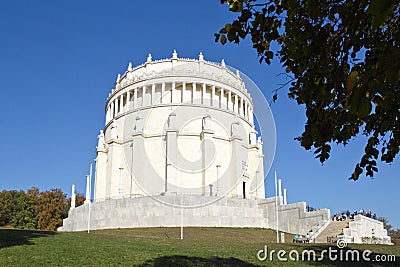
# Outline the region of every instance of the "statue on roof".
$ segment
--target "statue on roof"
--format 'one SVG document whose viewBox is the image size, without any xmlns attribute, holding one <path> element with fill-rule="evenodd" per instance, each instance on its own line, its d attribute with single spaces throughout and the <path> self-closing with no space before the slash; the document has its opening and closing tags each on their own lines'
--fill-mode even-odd
<svg viewBox="0 0 400 267">
<path fill-rule="evenodd" d="M 203 61 L 204 60 L 204 56 L 203 56 L 202 52 L 200 52 L 199 57 L 199 61 Z"/>
<path fill-rule="evenodd" d="M 105 143 L 104 138 L 104 134 L 103 130 L 100 130 L 100 134 L 97 136 L 98 140 L 98 144 L 97 149 L 104 149 Z"/>
<path fill-rule="evenodd" d="M 117 129 L 118 127 L 117 123 L 114 119 L 111 125 L 111 139 L 118 139 Z"/>
<path fill-rule="evenodd" d="M 174 50 L 172 54 L 172 58 L 174 59 L 177 59 L 178 57 L 178 55 L 175 49 Z"/>
</svg>

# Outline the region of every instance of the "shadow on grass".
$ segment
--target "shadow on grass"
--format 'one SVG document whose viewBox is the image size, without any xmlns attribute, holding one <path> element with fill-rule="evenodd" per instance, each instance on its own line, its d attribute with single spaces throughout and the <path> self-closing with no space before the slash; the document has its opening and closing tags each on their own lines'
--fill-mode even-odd
<svg viewBox="0 0 400 267">
<path fill-rule="evenodd" d="M 165 256 L 150 260 L 139 266 L 143 267 L 147 267 L 151 266 L 158 267 L 187 266 L 206 267 L 211 267 L 215 266 L 222 267 L 257 267 L 260 265 L 255 265 L 236 258 L 226 258 L 212 257 L 208 258 L 192 257 L 177 255 L 171 256 Z"/>
<path fill-rule="evenodd" d="M 10 229 L 0 229 L 0 249 L 6 247 L 8 247 L 20 245 L 31 245 L 33 244 L 32 239 L 45 236 L 51 236 L 56 234 L 55 232 L 49 231 L 30 230 Z"/>
<path fill-rule="evenodd" d="M 329 246 L 318 246 L 314 245 L 308 246 L 302 246 L 300 245 L 298 249 L 300 256 L 300 260 L 302 259 L 302 250 L 315 251 L 316 255 L 316 260 L 309 260 L 305 261 L 310 265 L 327 266 L 361 266 L 365 267 L 376 266 L 400 266 L 400 257 L 394 255 L 378 253 L 367 253 L 367 250 L 363 250 L 351 248 L 346 248 L 340 249 L 335 246 L 331 246 L 331 258 L 329 255 Z M 308 259 L 309 255 L 305 252 L 305 258 Z M 324 250 L 323 257 L 320 256 Z"/>
</svg>

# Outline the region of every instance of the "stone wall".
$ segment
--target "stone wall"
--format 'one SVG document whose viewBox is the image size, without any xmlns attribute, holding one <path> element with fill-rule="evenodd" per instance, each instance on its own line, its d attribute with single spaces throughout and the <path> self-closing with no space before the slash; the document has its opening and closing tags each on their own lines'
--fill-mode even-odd
<svg viewBox="0 0 400 267">
<path fill-rule="evenodd" d="M 148 227 L 177 227 L 181 225 L 181 212 L 183 211 L 183 226 L 222 227 L 247 227 L 276 229 L 275 204 L 275 198 L 259 199 L 222 198 L 202 196 L 191 196 L 185 195 L 184 197 L 176 196 L 159 196 L 157 200 L 147 197 L 113 199 L 90 204 L 91 213 L 90 230 L 106 229 Z M 325 209 L 306 213 L 305 202 L 284 205 L 279 205 L 279 230 L 292 233 L 305 234 L 322 219 L 329 218 L 329 210 Z M 88 205 L 84 205 L 69 211 L 68 217 L 63 222 L 63 226 L 57 230 L 61 231 L 83 231 L 88 229 Z M 179 208 L 182 202 L 184 206 L 203 206 L 195 208 Z M 161 202 L 172 203 L 178 207 L 161 203 Z"/>
<path fill-rule="evenodd" d="M 278 214 L 279 230 L 291 233 L 304 235 L 310 231 L 314 226 L 318 226 L 321 221 L 327 221 L 330 217 L 330 209 L 322 209 L 310 212 L 306 212 L 306 202 L 300 202 L 284 205 L 278 205 Z M 276 229 L 276 220 L 275 197 L 259 201 L 259 207 L 263 209 L 269 228 Z M 282 203 L 281 197 L 278 196 L 278 203 Z"/>
<path fill-rule="evenodd" d="M 344 229 L 343 234 L 344 234 L 344 238 L 347 242 L 352 243 L 365 243 L 386 244 L 391 244 L 391 239 L 387 234 L 387 230 L 383 228 L 383 223 L 379 221 L 373 219 L 362 215 L 355 215 L 354 220 L 349 222 L 349 227 Z"/>
</svg>

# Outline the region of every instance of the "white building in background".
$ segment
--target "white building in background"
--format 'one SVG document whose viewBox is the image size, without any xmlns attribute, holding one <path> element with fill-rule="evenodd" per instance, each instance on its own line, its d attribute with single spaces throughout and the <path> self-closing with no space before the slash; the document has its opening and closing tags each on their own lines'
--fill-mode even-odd
<svg viewBox="0 0 400 267">
<path fill-rule="evenodd" d="M 205 61 L 201 52 L 198 59 L 190 59 L 178 58 L 175 50 L 171 58 L 153 61 L 150 54 L 146 63 L 133 68 L 131 64 L 123 75 L 118 75 L 115 88 L 109 95 L 106 102 L 106 120 L 104 131 L 100 133 L 97 151 L 94 197 L 95 202 L 113 198 L 180 193 L 199 196 L 224 195 L 231 197 L 254 198 L 264 198 L 264 175 L 262 146 L 254 126 L 253 102 L 238 72 L 234 73 L 227 68 L 223 60 L 221 64 Z"/>
<path fill-rule="evenodd" d="M 358 243 L 368 239 L 372 242 L 388 244 L 390 240 L 382 223 L 360 215 L 356 220 L 343 223 L 330 221 L 330 209 L 307 211 L 305 202 L 288 203 L 286 188 L 282 190 L 281 180 L 278 180 L 277 197 L 265 198 L 263 157 L 268 151 L 263 152 L 262 142 L 255 129 L 253 101 L 238 71 L 231 71 L 222 59 L 221 64 L 205 61 L 201 52 L 198 59 L 178 58 L 175 50 L 171 58 L 153 61 L 150 54 L 145 63 L 133 68 L 130 62 L 124 75 L 118 75 L 115 87 L 108 96 L 105 107 L 106 117 L 105 127 L 98 136 L 94 189 L 94 201 L 85 201 L 84 205 L 78 207 L 72 206 L 59 231 L 76 231 L 117 228 L 194 226 L 219 227 L 247 227 L 270 228 L 295 234 L 310 235 L 311 239 L 323 242 L 337 230 L 337 235 L 349 242 Z M 86 197 L 90 196 L 91 179 L 88 175 Z"/>
</svg>

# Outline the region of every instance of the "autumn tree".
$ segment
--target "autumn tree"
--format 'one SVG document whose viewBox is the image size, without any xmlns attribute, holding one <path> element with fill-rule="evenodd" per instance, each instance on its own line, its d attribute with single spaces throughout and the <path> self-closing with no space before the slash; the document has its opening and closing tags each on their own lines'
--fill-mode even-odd
<svg viewBox="0 0 400 267">
<path fill-rule="evenodd" d="M 66 218 L 68 213 L 68 202 L 65 194 L 59 189 L 51 189 L 51 190 L 40 192 L 37 206 L 38 210 L 37 216 L 38 222 L 38 228 L 45 230 L 55 230 L 59 227 L 62 226 L 63 218 Z"/>
<path fill-rule="evenodd" d="M 35 229 L 37 225 L 37 222 L 35 214 L 35 199 L 30 196 L 22 190 L 18 191 L 14 190 L 6 191 L 8 190 L 3 190 L 0 194 L 0 226 L 7 226 L 16 228 L 29 229 Z"/>
<path fill-rule="evenodd" d="M 245 0 L 221 0 L 221 3 L 229 5 L 229 10 L 238 14 L 237 19 L 225 25 L 216 35 L 216 40 L 224 44 L 228 42 L 238 43 L 249 35 L 254 48 L 258 53 L 261 62 L 270 63 L 275 55 L 279 58 L 288 78 L 289 97 L 305 107 L 307 120 L 303 133 L 296 138 L 305 149 L 314 151 L 315 156 L 322 162 L 326 161 L 330 155 L 332 143 L 346 145 L 351 139 L 360 134 L 365 135 L 368 139 L 363 154 L 350 178 L 356 181 L 364 171 L 371 178 L 377 170 L 377 160 L 391 164 L 399 152 L 400 140 L 400 37 L 399 31 L 400 2 L 392 0 L 317 0 L 269 1 Z M 278 97 L 275 93 L 274 100 Z"/>
<path fill-rule="evenodd" d="M 11 191 L 4 190 L 0 192 L 0 226 L 4 226 L 8 225 L 11 219 L 12 209 L 12 195 Z"/>
<path fill-rule="evenodd" d="M 397 244 L 395 245 L 400 245 L 400 229 L 396 229 L 398 230 L 393 230 L 390 235 L 393 243 Z"/>
<path fill-rule="evenodd" d="M 13 204 L 15 211 L 12 216 L 10 223 L 10 225 L 17 228 L 28 229 L 36 229 L 37 225 L 37 220 L 35 211 L 35 207 L 37 199 L 34 197 L 26 193 L 22 190 L 20 190 L 17 195 L 17 199 L 14 199 Z"/>
</svg>

